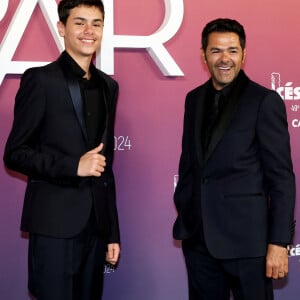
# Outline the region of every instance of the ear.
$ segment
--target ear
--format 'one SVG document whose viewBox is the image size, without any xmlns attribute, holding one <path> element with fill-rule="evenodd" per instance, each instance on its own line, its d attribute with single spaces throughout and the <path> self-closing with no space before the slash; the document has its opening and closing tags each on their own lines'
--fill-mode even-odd
<svg viewBox="0 0 300 300">
<path fill-rule="evenodd" d="M 201 53 L 201 58 L 204 64 L 205 63 L 206 65 L 207 62 L 205 52 L 201 47 L 201 51 L 200 49 Z"/>
<path fill-rule="evenodd" d="M 65 25 L 60 21 L 58 21 L 57 24 L 57 29 L 60 36 L 63 37 L 65 36 Z"/>
<path fill-rule="evenodd" d="M 247 53 L 246 48 L 244 48 L 243 52 L 243 56 L 242 63 L 244 63 L 246 56 L 246 51 Z"/>
</svg>

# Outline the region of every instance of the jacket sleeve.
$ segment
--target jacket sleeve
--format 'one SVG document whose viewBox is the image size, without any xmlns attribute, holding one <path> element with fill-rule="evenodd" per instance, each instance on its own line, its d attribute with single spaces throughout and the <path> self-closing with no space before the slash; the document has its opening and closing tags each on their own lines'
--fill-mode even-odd
<svg viewBox="0 0 300 300">
<path fill-rule="evenodd" d="M 191 151 L 190 148 L 194 142 L 190 140 L 190 136 L 194 130 L 191 126 L 191 120 L 192 106 L 191 108 L 192 100 L 188 94 L 186 98 L 185 105 L 184 119 L 183 126 L 182 145 L 182 149 L 180 158 L 179 163 L 179 171 L 178 169 L 179 178 L 174 195 L 174 199 L 177 210 L 180 211 L 182 207 L 183 202 L 186 203 L 186 199 L 192 197 L 192 184 L 193 180 Z"/>
<path fill-rule="evenodd" d="M 75 178 L 77 175 L 77 169 L 79 157 L 71 157 L 67 155 L 50 154 L 44 152 L 39 149 L 39 145 L 41 137 L 41 128 L 43 124 L 45 114 L 47 97 L 45 93 L 43 74 L 38 68 L 27 70 L 22 77 L 19 90 L 18 90 L 15 101 L 13 125 L 5 147 L 4 158 L 5 165 L 10 169 L 20 172 L 28 176 L 51 181 L 52 180 L 63 183 L 64 179 L 69 178 Z"/>
<path fill-rule="evenodd" d="M 271 91 L 266 94 L 261 104 L 257 122 L 257 135 L 259 144 L 259 148 L 266 185 L 269 197 L 270 214 L 269 215 L 269 243 L 291 244 L 295 227 L 294 219 L 295 193 L 295 178 L 291 159 L 290 142 L 285 106 L 283 101 L 276 92 Z"/>
<path fill-rule="evenodd" d="M 113 160 L 114 154 L 114 128 L 116 108 L 117 101 L 118 97 L 118 93 L 119 89 L 117 81 L 110 81 L 109 87 L 110 93 L 110 103 L 111 105 L 110 112 L 112 116 L 111 118 L 111 122 L 109 125 L 110 130 L 107 139 L 106 155 L 107 163 L 110 169 L 111 179 L 112 179 L 111 186 L 111 190 L 110 194 L 108 211 L 111 224 L 110 225 L 110 234 L 108 238 L 108 243 L 120 243 L 120 237 L 118 216 L 116 198 L 116 194 L 115 189 L 116 191 L 114 175 L 112 169 Z"/>
<path fill-rule="evenodd" d="M 191 236 L 195 230 L 199 220 L 198 213 L 200 211 L 197 207 L 197 203 L 194 196 L 195 190 L 194 182 L 195 178 L 194 170 L 196 161 L 195 160 L 195 107 L 196 97 L 190 93 L 186 96 L 182 142 L 182 150 L 179 165 L 179 178 L 174 195 L 174 201 L 178 214 L 173 227 L 173 236 L 175 239 L 182 240 Z"/>
</svg>

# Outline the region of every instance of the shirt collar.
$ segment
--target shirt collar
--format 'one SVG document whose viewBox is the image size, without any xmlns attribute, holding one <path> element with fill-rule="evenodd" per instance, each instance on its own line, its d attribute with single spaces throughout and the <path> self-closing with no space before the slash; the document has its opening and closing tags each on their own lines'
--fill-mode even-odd
<svg viewBox="0 0 300 300">
<path fill-rule="evenodd" d="M 68 53 L 69 52 L 65 51 L 62 54 L 62 55 L 66 61 L 68 65 L 69 69 L 70 72 L 74 74 L 73 75 L 79 79 L 82 79 L 86 73 L 77 63 Z M 92 71 L 94 69 L 90 66 L 90 70 Z M 91 73 L 92 74 L 94 72 L 91 72 Z"/>
</svg>

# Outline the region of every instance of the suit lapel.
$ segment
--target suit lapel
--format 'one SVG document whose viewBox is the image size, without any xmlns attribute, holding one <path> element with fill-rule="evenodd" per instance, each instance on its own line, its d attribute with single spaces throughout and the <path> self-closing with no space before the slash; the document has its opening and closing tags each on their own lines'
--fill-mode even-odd
<svg viewBox="0 0 300 300">
<path fill-rule="evenodd" d="M 60 66 L 66 80 L 69 92 L 75 112 L 77 118 L 81 128 L 81 130 L 86 141 L 87 143 L 88 141 L 88 137 L 87 132 L 84 115 L 83 103 L 79 84 L 76 76 L 71 72 L 70 71 L 70 63 L 68 63 L 68 59 L 72 59 L 68 57 L 68 54 L 64 51 L 57 60 L 57 62 Z"/>
<path fill-rule="evenodd" d="M 68 86 L 72 101 L 76 114 L 78 120 L 84 136 L 88 143 L 88 136 L 85 122 L 83 104 L 80 88 L 79 84 L 76 78 L 72 77 L 67 71 L 66 75 Z M 104 103 L 105 103 L 106 115 L 106 119 L 105 128 L 102 136 L 101 141 L 104 145 L 104 146 L 101 152 L 102 154 L 106 152 L 107 139 L 109 119 L 110 117 L 109 108 L 107 98 L 108 88 L 106 82 L 103 78 L 99 73 L 95 72 L 95 76 L 97 76 L 99 80 L 99 86 L 102 82 L 103 87 L 101 90 Z"/>
<path fill-rule="evenodd" d="M 227 104 L 218 122 L 215 127 L 205 157 L 205 161 L 207 161 L 213 152 L 227 128 L 231 121 L 236 111 L 239 100 L 242 93 L 249 80 L 247 76 L 245 75 L 243 71 L 240 71 L 240 75 L 232 89 L 232 90 L 228 96 Z"/>
<path fill-rule="evenodd" d="M 88 140 L 87 131 L 84 116 L 83 103 L 79 85 L 78 81 L 70 76 L 69 77 L 67 72 L 66 71 L 68 86 L 72 101 L 76 114 L 78 120 L 83 134 L 86 140 L 87 142 Z"/>
<path fill-rule="evenodd" d="M 66 79 L 68 88 L 74 109 L 76 116 L 81 128 L 84 137 L 87 143 L 88 141 L 88 136 L 85 121 L 84 111 L 82 97 L 80 87 L 76 76 L 74 76 L 72 72 L 69 71 L 70 67 L 67 61 L 67 53 L 63 52 L 57 61 L 61 66 L 63 72 Z M 91 71 L 94 75 L 98 77 L 99 80 L 99 84 L 102 83 L 103 87 L 101 90 L 106 110 L 106 122 L 104 132 L 101 140 L 104 144 L 104 147 L 102 151 L 104 153 L 106 148 L 108 131 L 108 127 L 110 115 L 107 95 L 109 91 L 107 83 L 105 79 L 97 69 L 91 64 Z"/>
</svg>

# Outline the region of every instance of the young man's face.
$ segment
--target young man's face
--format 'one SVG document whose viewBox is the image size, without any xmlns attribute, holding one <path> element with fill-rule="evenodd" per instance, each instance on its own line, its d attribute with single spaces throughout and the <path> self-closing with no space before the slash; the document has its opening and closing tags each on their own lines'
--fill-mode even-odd
<svg viewBox="0 0 300 300">
<path fill-rule="evenodd" d="M 100 48 L 103 30 L 104 17 L 101 11 L 97 7 L 93 6 L 88 6 L 80 5 L 70 10 L 70 14 L 67 20 L 66 25 L 58 21 L 58 29 L 60 36 L 64 37 L 65 47 L 66 51 L 76 60 L 80 60 L 85 57 L 90 57 Z"/>
<path fill-rule="evenodd" d="M 242 49 L 240 44 L 239 37 L 236 33 L 230 32 L 214 32 L 209 34 L 208 41 L 208 45 L 205 53 L 202 49 L 202 56 L 204 61 L 207 65 L 212 78 L 213 86 L 214 84 L 215 89 L 220 90 L 233 81 L 237 76 L 241 68 L 245 58 L 246 51 Z"/>
</svg>

